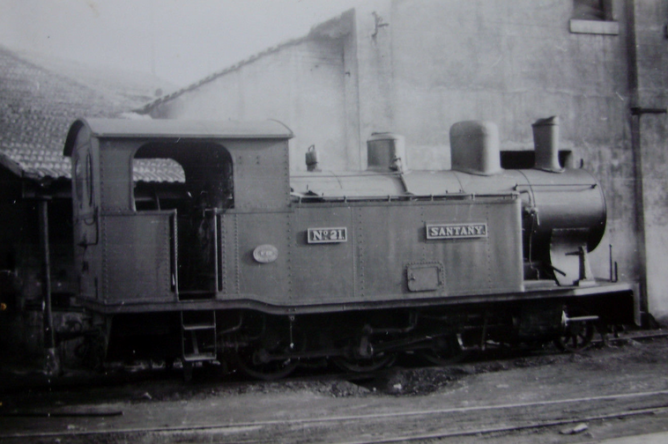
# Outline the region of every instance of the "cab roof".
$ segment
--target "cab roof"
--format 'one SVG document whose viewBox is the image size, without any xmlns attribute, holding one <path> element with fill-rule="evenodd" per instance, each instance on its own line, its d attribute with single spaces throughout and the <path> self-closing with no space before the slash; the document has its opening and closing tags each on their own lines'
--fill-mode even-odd
<svg viewBox="0 0 668 444">
<path fill-rule="evenodd" d="M 155 120 L 143 119 L 139 120 L 123 119 L 81 119 L 76 120 L 71 126 L 66 141 L 63 154 L 69 157 L 71 155 L 78 132 L 84 127 L 88 127 L 92 137 L 112 139 L 209 139 L 289 139 L 293 137 L 293 133 L 286 125 L 274 120 L 247 122 L 204 120 L 200 121 L 186 120 L 173 120 L 161 119 Z"/>
</svg>

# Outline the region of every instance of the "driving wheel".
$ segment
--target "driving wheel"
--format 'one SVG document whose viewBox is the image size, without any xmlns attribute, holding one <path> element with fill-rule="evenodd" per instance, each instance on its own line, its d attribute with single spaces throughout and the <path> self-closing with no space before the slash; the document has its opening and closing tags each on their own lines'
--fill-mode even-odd
<svg viewBox="0 0 668 444">
<path fill-rule="evenodd" d="M 581 309 L 565 307 L 562 313 L 561 331 L 554 341 L 555 344 L 560 350 L 568 352 L 575 352 L 584 350 L 590 346 L 595 332 L 595 325 L 593 320 L 585 320 L 573 321 L 572 318 L 582 317 L 586 318 L 586 313 Z"/>
<path fill-rule="evenodd" d="M 451 335 L 442 336 L 433 339 L 427 348 L 420 350 L 420 354 L 423 358 L 432 363 L 438 365 L 446 365 L 461 361 L 465 356 L 466 354 L 463 348 L 460 335 L 453 334 Z"/>
<path fill-rule="evenodd" d="M 298 365 L 298 361 L 294 359 L 289 358 L 278 360 L 270 360 L 265 362 L 260 358 L 263 352 L 252 348 L 245 347 L 237 350 L 235 354 L 235 358 L 238 368 L 251 377 L 262 380 L 269 381 L 286 377 L 294 371 Z"/>
</svg>

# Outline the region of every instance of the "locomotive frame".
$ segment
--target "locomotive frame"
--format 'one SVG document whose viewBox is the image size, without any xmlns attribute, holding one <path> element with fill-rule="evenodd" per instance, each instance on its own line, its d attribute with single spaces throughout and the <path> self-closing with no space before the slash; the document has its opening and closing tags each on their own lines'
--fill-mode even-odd
<svg viewBox="0 0 668 444">
<path fill-rule="evenodd" d="M 549 162 L 557 147 L 535 153 L 540 163 L 533 169 L 512 171 L 500 169 L 496 127 L 484 122 L 457 123 L 451 131 L 453 172 L 412 172 L 406 166 L 403 139 L 392 135 L 376 135 L 369 140 L 369 171 L 349 173 L 313 171 L 290 177 L 288 142 L 293 132 L 275 121 L 255 123 L 79 119 L 71 127 L 63 153 L 72 158 L 75 265 L 79 288 L 78 299 L 92 317 L 84 354 L 93 367 L 124 353 L 183 361 L 189 370 L 194 362 L 230 359 L 249 374 L 265 378 L 285 376 L 301 362 L 329 357 L 348 370 L 364 371 L 390 364 L 399 351 L 419 351 L 430 361 L 441 363 L 459 357 L 462 350 L 492 340 L 511 343 L 555 341 L 563 348 L 577 349 L 587 345 L 596 327 L 637 322 L 638 304 L 630 284 L 592 278 L 587 254 L 599 243 L 605 228 L 605 205 L 599 184 L 586 171 Z M 172 171 L 173 181 L 159 183 L 137 180 L 136 168 L 142 161 L 147 172 L 156 167 Z"/>
</svg>

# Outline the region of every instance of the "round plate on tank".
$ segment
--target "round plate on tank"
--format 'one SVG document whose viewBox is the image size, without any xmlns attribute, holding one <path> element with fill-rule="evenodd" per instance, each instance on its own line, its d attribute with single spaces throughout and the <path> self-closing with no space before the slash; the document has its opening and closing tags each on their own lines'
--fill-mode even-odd
<svg viewBox="0 0 668 444">
<path fill-rule="evenodd" d="M 275 246 L 268 244 L 264 244 L 255 248 L 253 252 L 253 257 L 256 262 L 261 263 L 270 263 L 275 261 L 278 257 L 278 250 Z"/>
</svg>

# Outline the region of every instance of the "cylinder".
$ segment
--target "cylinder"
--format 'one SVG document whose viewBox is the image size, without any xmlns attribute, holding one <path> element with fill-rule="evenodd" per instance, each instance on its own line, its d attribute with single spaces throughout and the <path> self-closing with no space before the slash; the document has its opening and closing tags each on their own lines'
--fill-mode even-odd
<svg viewBox="0 0 668 444">
<path fill-rule="evenodd" d="M 559 119 L 556 115 L 546 118 L 537 120 L 532 125 L 535 149 L 535 168 L 547 171 L 556 172 L 564 171 L 559 162 Z"/>
</svg>

